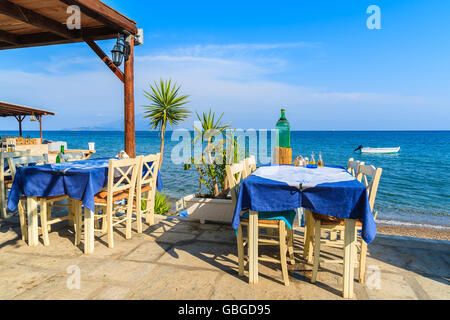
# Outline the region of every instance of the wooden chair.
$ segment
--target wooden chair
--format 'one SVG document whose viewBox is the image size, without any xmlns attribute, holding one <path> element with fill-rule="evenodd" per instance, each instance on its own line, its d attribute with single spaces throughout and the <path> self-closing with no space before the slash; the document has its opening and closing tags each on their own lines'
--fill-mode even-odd
<svg viewBox="0 0 450 320">
<path fill-rule="evenodd" d="M 8 191 L 11 187 L 13 182 L 13 174 L 11 168 L 9 164 L 9 159 L 12 158 L 25 156 L 30 154 L 30 150 L 25 151 L 7 152 L 0 152 L 0 218 L 4 219 L 8 217 L 6 209 L 8 195 Z M 6 170 L 6 165 L 8 162 L 8 167 Z"/>
<path fill-rule="evenodd" d="M 348 161 L 347 166 L 347 171 L 355 177 L 359 176 L 358 175 L 358 170 L 360 165 L 364 165 L 366 163 L 356 160 L 355 162 L 354 158 L 350 158 Z"/>
<path fill-rule="evenodd" d="M 62 163 L 63 162 L 69 162 L 83 160 L 87 159 L 84 153 L 78 152 L 70 152 L 66 153 L 59 153 L 59 155 Z"/>
<path fill-rule="evenodd" d="M 140 156 L 140 161 L 136 185 L 136 209 L 137 229 L 138 233 L 142 233 L 142 215 L 144 215 L 147 223 L 151 226 L 155 224 L 154 211 L 157 178 L 159 165 L 161 154 L 159 153 L 154 155 Z M 145 209 L 142 208 L 143 201 L 145 204 Z"/>
<path fill-rule="evenodd" d="M 99 225 L 96 221 L 96 226 L 95 231 L 99 231 L 108 235 L 108 244 L 109 248 L 114 248 L 114 243 L 113 238 L 114 226 L 124 223 L 126 223 L 126 239 L 131 239 L 133 212 L 133 205 L 137 176 L 141 159 L 139 158 L 118 160 L 112 159 L 109 161 L 108 180 L 107 188 L 95 195 L 95 204 L 96 208 L 95 212 L 94 219 L 102 221 L 102 229 L 97 228 Z M 124 200 L 127 204 L 121 204 Z M 123 211 L 126 214 L 122 215 Z"/>
<path fill-rule="evenodd" d="M 52 219 L 50 214 L 49 207 L 53 206 L 55 202 L 69 198 L 65 196 L 47 197 L 39 197 L 38 200 L 40 208 L 39 214 L 41 227 L 40 227 L 43 237 L 44 246 L 49 246 L 49 232 L 51 229 L 51 225 L 66 220 L 73 220 L 71 213 L 66 217 Z M 41 156 L 26 156 L 14 158 L 10 158 L 9 161 L 10 167 L 14 177 L 16 173 L 17 167 L 29 166 L 30 164 L 37 165 L 43 165 L 48 163 L 48 155 L 45 154 Z M 24 204 L 27 198 L 23 196 L 20 200 L 18 207 L 19 217 L 22 234 L 22 239 L 26 242 L 28 236 L 27 229 L 27 221 Z"/>
<path fill-rule="evenodd" d="M 245 159 L 244 162 L 244 166 L 243 179 L 244 179 L 253 173 L 256 169 L 256 160 L 254 156 L 252 156 L 250 157 Z"/>
<path fill-rule="evenodd" d="M 320 248 L 322 244 L 327 245 L 332 247 L 343 248 L 345 239 L 333 240 L 321 240 L 321 230 L 331 231 L 345 232 L 344 223 L 344 219 L 336 218 L 325 215 L 310 212 L 311 221 L 314 226 L 314 253 L 313 272 L 311 282 L 314 283 L 316 279 L 320 262 Z M 373 213 L 375 220 L 377 214 L 374 210 L 374 206 L 379 183 L 383 169 L 368 165 L 360 165 L 357 171 L 357 179 L 363 183 L 367 189 L 370 207 Z M 360 253 L 359 266 L 359 283 L 365 283 L 366 267 L 367 244 L 362 238 L 357 247 Z M 356 221 L 355 231 L 360 231 L 362 228 L 362 222 Z M 321 260 L 324 262 L 343 262 L 340 260 Z"/>
<path fill-rule="evenodd" d="M 265 245 L 277 245 L 280 249 L 280 259 L 258 257 L 258 261 L 265 261 L 279 263 L 281 264 L 282 272 L 284 283 L 287 287 L 289 285 L 289 281 L 287 265 L 287 254 L 289 251 L 290 260 L 291 264 L 295 264 L 293 245 L 293 231 L 287 227 L 285 221 L 280 219 L 263 219 L 264 215 L 263 213 L 259 213 L 258 228 L 260 230 L 278 230 L 278 234 L 262 233 L 258 231 L 258 244 Z M 243 176 L 244 170 L 244 162 L 226 166 L 227 177 L 231 192 L 234 205 L 236 205 L 236 201 L 239 191 L 239 184 Z M 249 218 L 241 218 L 241 222 L 238 228 L 237 235 L 239 273 L 240 277 L 244 275 L 244 267 L 247 261 L 248 263 L 248 257 L 244 255 L 244 250 L 248 243 L 248 233 L 244 238 L 243 231 L 243 227 L 245 226 L 248 232 Z M 249 213 L 248 212 L 243 214 L 244 216 Z"/>
</svg>

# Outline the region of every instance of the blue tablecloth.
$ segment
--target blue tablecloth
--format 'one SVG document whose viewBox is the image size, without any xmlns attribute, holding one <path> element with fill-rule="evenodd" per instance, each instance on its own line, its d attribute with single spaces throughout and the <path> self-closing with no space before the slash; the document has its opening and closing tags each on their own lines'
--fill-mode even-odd
<svg viewBox="0 0 450 320">
<path fill-rule="evenodd" d="M 100 190 L 107 186 L 108 176 L 109 158 L 102 158 L 54 164 L 50 164 L 37 166 L 18 167 L 16 173 L 8 200 L 8 210 L 15 211 L 22 196 L 33 197 L 44 197 L 68 195 L 71 199 L 81 200 L 84 206 L 93 212 L 95 210 L 94 197 Z M 163 187 L 159 171 L 158 173 L 156 190 L 161 191 Z"/>
<path fill-rule="evenodd" d="M 281 179 L 276 179 L 275 175 L 269 179 L 260 174 L 261 168 L 241 182 L 240 190 L 235 209 L 232 226 L 236 230 L 240 223 L 240 215 L 243 210 L 262 211 L 285 211 L 303 207 L 317 213 L 348 219 L 356 219 L 362 222 L 362 238 L 369 244 L 376 236 L 376 225 L 370 207 L 366 188 L 343 168 L 339 167 L 328 167 L 316 169 L 297 168 L 292 166 L 277 166 Z M 316 182 L 313 178 L 316 174 L 318 178 Z M 306 187 L 301 182 L 306 182 Z M 326 172 L 330 173 L 327 178 Z"/>
</svg>

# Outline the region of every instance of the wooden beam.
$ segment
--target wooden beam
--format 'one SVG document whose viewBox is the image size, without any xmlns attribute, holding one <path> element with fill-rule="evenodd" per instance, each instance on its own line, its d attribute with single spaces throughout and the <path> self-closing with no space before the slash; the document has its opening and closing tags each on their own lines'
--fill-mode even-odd
<svg viewBox="0 0 450 320">
<path fill-rule="evenodd" d="M 111 70 L 122 82 L 125 82 L 125 77 L 121 70 L 117 67 L 114 64 L 111 60 L 97 44 L 92 40 L 85 40 L 85 41 L 91 48 L 100 58 Z"/>
<path fill-rule="evenodd" d="M 116 11 L 105 4 L 99 1 L 95 0 L 59 0 L 68 5 L 76 5 L 80 7 L 81 12 L 90 17 L 120 32 L 125 30 L 135 35 L 138 31 L 137 27 L 135 22 L 129 19 Z"/>
<path fill-rule="evenodd" d="M 135 125 L 134 84 L 134 36 L 130 36 L 128 39 L 130 47 L 130 53 L 128 58 L 125 62 L 124 71 L 125 76 L 124 91 L 125 95 L 124 100 L 125 140 L 125 151 L 129 156 L 134 158 L 136 156 L 135 147 Z"/>
<path fill-rule="evenodd" d="M 101 27 L 91 27 L 82 29 L 78 38 L 73 38 L 69 39 L 61 37 L 55 34 L 48 32 L 38 33 L 26 35 L 17 36 L 18 44 L 1 45 L 0 50 L 22 48 L 40 46 L 60 44 L 82 42 L 86 39 L 105 40 L 109 39 L 113 39 L 117 37 L 117 32 L 111 28 Z M 4 41 L 1 39 L 0 37 L 0 41 Z"/>
<path fill-rule="evenodd" d="M 7 0 L 0 0 L 0 13 L 33 26 L 38 27 L 58 35 L 64 38 L 72 38 L 77 33 L 69 30 L 65 25 L 44 16 L 29 9 L 20 6 Z"/>
<path fill-rule="evenodd" d="M 18 41 L 18 37 L 16 35 L 0 30 L 0 41 L 15 45 L 19 43 Z"/>
</svg>

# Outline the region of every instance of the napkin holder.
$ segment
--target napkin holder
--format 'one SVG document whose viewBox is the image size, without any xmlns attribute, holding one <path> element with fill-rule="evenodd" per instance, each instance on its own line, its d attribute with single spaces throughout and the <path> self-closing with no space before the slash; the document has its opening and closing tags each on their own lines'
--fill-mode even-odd
<svg viewBox="0 0 450 320">
<path fill-rule="evenodd" d="M 287 165 L 292 165 L 292 148 L 275 147 L 274 149 L 273 156 L 273 162 L 274 164 Z"/>
</svg>

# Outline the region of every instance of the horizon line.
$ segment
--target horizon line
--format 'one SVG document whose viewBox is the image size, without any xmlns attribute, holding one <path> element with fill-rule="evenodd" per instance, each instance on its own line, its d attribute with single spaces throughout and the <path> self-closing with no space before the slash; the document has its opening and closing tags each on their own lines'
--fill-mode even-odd
<svg viewBox="0 0 450 320">
<path fill-rule="evenodd" d="M 291 130 L 291 132 L 443 132 L 450 131 L 450 129 L 389 129 L 371 130 L 349 129 L 342 130 L 328 129 L 322 130 Z M 123 133 L 125 130 L 72 130 L 57 129 L 53 130 L 43 130 L 42 133 L 49 132 L 119 132 Z M 159 130 L 135 130 L 135 132 L 154 132 L 159 133 Z M 0 130 L 0 132 L 18 132 L 18 130 Z M 22 130 L 22 132 L 41 132 L 38 130 Z M 172 132 L 176 130 L 167 130 L 164 132 Z M 244 130 L 254 129 L 255 130 L 261 130 L 259 129 L 249 128 Z M 190 132 L 194 132 L 194 130 L 188 130 Z M 185 128 L 178 128 L 181 129 L 186 130 Z M 265 130 L 272 130 L 270 129 L 262 129 Z"/>
</svg>

